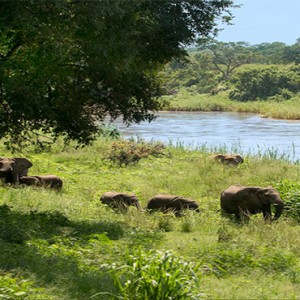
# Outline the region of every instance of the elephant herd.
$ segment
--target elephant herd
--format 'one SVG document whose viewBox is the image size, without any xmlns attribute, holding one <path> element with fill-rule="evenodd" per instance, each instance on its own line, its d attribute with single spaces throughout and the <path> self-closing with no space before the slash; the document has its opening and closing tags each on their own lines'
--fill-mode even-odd
<svg viewBox="0 0 300 300">
<path fill-rule="evenodd" d="M 265 220 L 276 220 L 281 216 L 284 206 L 284 204 L 278 192 L 272 186 L 266 187 L 233 185 L 222 191 L 220 198 L 220 203 L 222 214 L 234 214 L 237 220 L 246 220 L 253 214 L 262 213 Z M 33 164 L 26 158 L 0 158 L 0 177 L 6 183 L 48 187 L 57 190 L 61 190 L 63 183 L 62 179 L 55 175 L 34 175 L 28 176 L 28 170 Z M 146 208 L 148 212 L 157 211 L 162 211 L 163 213 L 172 212 L 177 216 L 182 216 L 184 210 L 193 210 L 200 213 L 199 206 L 195 200 L 176 195 L 160 194 L 151 198 L 148 202 Z M 136 207 L 139 211 L 143 211 L 136 195 L 110 191 L 105 193 L 99 198 L 102 203 L 122 212 L 126 212 L 130 206 Z M 230 155 L 218 154 L 210 157 L 228 165 L 237 165 L 243 163 L 243 158 L 239 155 Z M 275 213 L 273 219 L 271 208 L 272 204 L 275 208 Z"/>
<path fill-rule="evenodd" d="M 171 211 L 177 216 L 181 216 L 184 209 L 190 209 L 200 213 L 199 207 L 196 201 L 192 199 L 179 196 L 173 195 L 160 194 L 153 197 L 149 200 L 146 208 L 149 212 L 157 210 L 165 213 Z M 138 210 L 142 211 L 142 209 L 138 199 L 136 195 L 123 193 L 115 192 L 110 191 L 105 193 L 100 197 L 100 201 L 104 204 L 108 205 L 113 208 L 121 211 L 126 212 L 130 206 L 135 206 Z"/>
<path fill-rule="evenodd" d="M 0 157 L 0 178 L 4 180 L 5 183 L 16 184 L 21 184 L 41 187 L 42 186 L 57 190 L 61 190 L 63 185 L 62 179 L 55 175 L 34 175 L 28 176 L 28 170 L 33 164 L 26 158 L 14 158 Z"/>
<path fill-rule="evenodd" d="M 260 213 L 262 213 L 265 220 L 276 220 L 281 216 L 284 206 L 284 204 L 278 192 L 271 186 L 266 187 L 252 186 L 233 185 L 222 191 L 220 198 L 220 203 L 222 214 L 234 214 L 237 220 L 248 220 L 250 215 Z M 199 206 L 195 200 L 175 195 L 160 194 L 153 197 L 149 200 L 146 207 L 147 211 L 161 211 L 165 213 L 171 211 L 177 216 L 182 216 L 184 209 L 194 210 L 200 213 Z M 141 206 L 136 195 L 114 192 L 105 192 L 100 198 L 101 202 L 121 211 L 124 212 L 128 210 L 129 206 L 134 206 L 141 211 Z M 239 155 L 230 155 L 218 154 L 210 157 L 224 164 L 229 165 L 238 165 L 244 162 L 244 159 Z M 273 219 L 271 208 L 272 204 L 275 208 L 275 213 Z"/>
</svg>

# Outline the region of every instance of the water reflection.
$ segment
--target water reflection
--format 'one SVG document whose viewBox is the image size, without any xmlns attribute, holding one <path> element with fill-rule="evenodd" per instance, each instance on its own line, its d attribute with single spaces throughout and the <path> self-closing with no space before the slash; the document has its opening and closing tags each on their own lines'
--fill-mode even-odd
<svg viewBox="0 0 300 300">
<path fill-rule="evenodd" d="M 196 148 L 204 144 L 209 147 L 213 147 L 225 146 L 229 149 L 238 149 L 244 153 L 256 153 L 264 151 L 271 151 L 289 156 L 291 160 L 296 160 L 300 159 L 300 143 L 298 136 L 300 129 L 300 121 L 294 121 L 267 119 L 262 118 L 255 114 L 251 114 L 227 112 L 218 113 L 214 112 L 160 112 L 157 119 L 151 123 L 145 122 L 139 124 L 134 124 L 127 128 L 119 122 L 116 123 L 123 136 L 127 138 L 134 136 L 138 136 L 146 140 L 158 140 L 166 143 L 170 143 L 174 144 L 179 143 L 184 146 Z"/>
</svg>

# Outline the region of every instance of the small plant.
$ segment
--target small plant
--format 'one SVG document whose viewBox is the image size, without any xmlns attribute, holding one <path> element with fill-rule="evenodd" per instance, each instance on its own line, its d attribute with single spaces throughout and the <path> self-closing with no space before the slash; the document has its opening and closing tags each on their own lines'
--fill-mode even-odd
<svg viewBox="0 0 300 300">
<path fill-rule="evenodd" d="M 142 140 L 135 141 L 133 140 L 119 140 L 112 143 L 110 148 L 108 152 L 105 157 L 105 158 L 118 165 L 121 166 L 138 163 L 140 159 L 145 158 L 151 156 L 158 157 L 164 155 L 164 151 L 165 147 L 162 143 L 156 142 L 146 142 Z"/>
<path fill-rule="evenodd" d="M 113 138 L 117 139 L 120 138 L 120 134 L 121 135 L 118 129 L 115 124 L 109 123 L 102 123 L 100 127 L 98 132 L 100 136 Z"/>
<path fill-rule="evenodd" d="M 160 229 L 166 232 L 169 232 L 173 230 L 173 227 L 172 222 L 169 216 L 163 216 L 159 219 L 158 224 L 159 229 Z"/>
<path fill-rule="evenodd" d="M 163 252 L 151 250 L 147 253 L 140 249 L 126 257 L 126 264 L 118 268 L 112 273 L 115 285 L 118 291 L 118 295 L 114 295 L 116 299 L 122 299 L 126 300 L 133 299 L 139 300 L 162 299 L 199 299 L 203 296 L 197 288 L 199 281 L 197 272 L 199 267 L 187 262 L 170 251 Z"/>
<path fill-rule="evenodd" d="M 299 222 L 300 222 L 300 184 L 286 179 L 274 185 L 279 192 L 283 201 L 284 201 L 285 205 L 284 213 L 286 216 L 291 218 Z"/>
<path fill-rule="evenodd" d="M 21 278 L 14 278 L 6 274 L 1 273 L 0 276 L 0 299 L 10 299 L 14 300 L 21 299 L 51 299 L 45 294 L 44 294 L 42 289 L 38 289 L 33 286 L 33 282 Z"/>
<path fill-rule="evenodd" d="M 193 219 L 192 219 L 188 216 L 182 219 L 181 227 L 181 231 L 187 233 L 194 231 L 193 230 L 194 225 L 193 223 Z"/>
</svg>

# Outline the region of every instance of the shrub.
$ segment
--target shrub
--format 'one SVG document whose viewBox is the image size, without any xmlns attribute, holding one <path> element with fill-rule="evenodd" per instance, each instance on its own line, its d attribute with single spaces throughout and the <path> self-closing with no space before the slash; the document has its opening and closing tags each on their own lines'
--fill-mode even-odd
<svg viewBox="0 0 300 300">
<path fill-rule="evenodd" d="M 158 228 L 166 232 L 171 232 L 174 228 L 173 229 L 174 225 L 172 222 L 172 219 L 168 216 L 163 216 L 159 219 L 158 224 Z"/>
<path fill-rule="evenodd" d="M 15 300 L 20 299 L 51 299 L 51 297 L 48 297 L 45 293 L 44 295 L 43 289 L 39 289 L 35 287 L 34 286 L 33 282 L 30 281 L 22 278 L 14 278 L 14 277 L 7 274 L 1 272 L 0 275 L 0 298 L 9 300 L 10 299 Z"/>
<path fill-rule="evenodd" d="M 285 205 L 284 215 L 293 219 L 299 222 L 300 222 L 300 183 L 297 183 L 286 179 L 274 185 L 280 194 L 283 201 L 284 201 Z"/>
<path fill-rule="evenodd" d="M 135 141 L 133 140 L 123 140 L 123 139 L 112 143 L 110 148 L 105 156 L 105 158 L 118 165 L 121 166 L 137 163 L 140 159 L 152 156 L 158 157 L 159 156 L 164 155 L 164 151 L 165 147 L 162 143 L 158 142 L 146 142 L 142 140 Z"/>
<path fill-rule="evenodd" d="M 282 95 L 284 99 L 288 99 L 292 97 L 291 93 L 295 93 L 299 91 L 300 81 L 299 77 L 293 69 L 287 70 L 282 71 L 275 67 L 269 67 L 267 68 L 260 68 L 242 71 L 235 76 L 232 81 L 235 85 L 236 89 L 230 92 L 229 97 L 230 99 L 239 101 L 264 100 L 272 96 L 278 95 Z"/>
<path fill-rule="evenodd" d="M 202 294 L 196 291 L 199 281 L 197 274 L 198 266 L 192 264 L 185 261 L 181 257 L 177 257 L 172 251 L 161 252 L 152 250 L 147 253 L 140 249 L 131 255 L 127 255 L 126 264 L 116 269 L 113 273 L 114 282 L 119 294 L 114 296 L 119 299 L 134 299 L 139 300 L 162 299 L 200 299 Z"/>
<path fill-rule="evenodd" d="M 115 125 L 111 123 L 102 123 L 100 127 L 98 132 L 100 136 L 108 137 L 113 138 L 120 138 L 121 134 L 116 126 L 117 125 Z"/>
</svg>

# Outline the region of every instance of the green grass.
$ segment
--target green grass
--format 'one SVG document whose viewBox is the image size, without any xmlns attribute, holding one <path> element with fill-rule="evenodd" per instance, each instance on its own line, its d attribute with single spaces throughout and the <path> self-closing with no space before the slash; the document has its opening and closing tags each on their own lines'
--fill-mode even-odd
<svg viewBox="0 0 300 300">
<path fill-rule="evenodd" d="M 143 158 L 137 163 L 122 167 L 103 159 L 109 152 L 111 141 L 103 138 L 92 146 L 81 149 L 64 148 L 58 142 L 50 152 L 37 154 L 31 150 L 13 154 L 9 153 L 0 145 L 2 156 L 25 156 L 34 163 L 28 174 L 56 174 L 64 180 L 64 186 L 61 192 L 29 187 L 24 188 L 0 185 L 0 299 L 154 299 L 152 295 L 158 292 L 162 299 L 168 295 L 173 299 L 284 299 L 298 299 L 300 292 L 300 229 L 297 217 L 299 213 L 296 208 L 293 214 L 288 211 L 275 223 L 266 225 L 261 215 L 253 216 L 248 225 L 242 225 L 221 216 L 219 209 L 219 198 L 222 190 L 233 184 L 271 186 L 278 188 L 284 201 L 291 203 L 297 208 L 300 189 L 300 166 L 283 159 L 274 159 L 267 155 L 246 156 L 244 164 L 239 167 L 223 166 L 209 158 L 210 153 L 205 146 L 196 150 L 186 150 L 181 147 L 167 147 L 162 156 Z M 184 218 L 176 218 L 171 214 L 158 213 L 151 215 L 131 207 L 127 214 L 117 213 L 99 203 L 100 194 L 110 190 L 136 193 L 144 208 L 149 199 L 156 194 L 163 193 L 177 194 L 196 199 L 202 213 L 188 212 Z"/>
<path fill-rule="evenodd" d="M 259 114 L 263 117 L 269 117 L 271 118 L 300 120 L 300 96 L 295 96 L 288 100 L 282 101 L 269 100 L 267 101 L 257 101 L 241 102 L 233 101 L 228 98 L 228 92 L 221 92 L 217 95 L 203 94 L 198 94 L 192 91 L 186 91 L 182 90 L 174 96 L 164 96 L 162 100 L 166 103 L 165 108 L 167 110 L 182 111 L 217 111 L 221 112 L 226 111 L 238 112 L 255 113 Z"/>
</svg>

